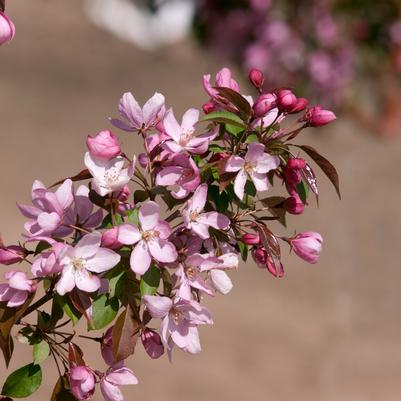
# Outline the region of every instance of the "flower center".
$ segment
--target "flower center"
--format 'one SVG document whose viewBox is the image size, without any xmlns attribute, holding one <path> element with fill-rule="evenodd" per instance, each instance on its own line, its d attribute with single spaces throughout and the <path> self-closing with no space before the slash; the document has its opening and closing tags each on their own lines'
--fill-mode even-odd
<svg viewBox="0 0 401 401">
<path fill-rule="evenodd" d="M 73 267 L 76 271 L 84 270 L 86 267 L 86 263 L 85 259 L 81 258 L 73 258 L 71 262 Z"/>
<path fill-rule="evenodd" d="M 148 230 L 150 231 L 145 231 L 142 233 L 142 237 L 145 241 L 149 241 L 155 238 L 158 238 L 160 234 L 159 231 L 155 230 Z"/>
<path fill-rule="evenodd" d="M 248 172 L 246 173 L 251 174 L 253 171 L 254 173 L 255 165 L 251 162 L 245 162 L 244 168 L 245 172 Z"/>
<path fill-rule="evenodd" d="M 182 146 L 186 146 L 188 142 L 192 139 L 194 131 L 194 129 L 189 129 L 185 131 L 184 131 L 181 136 L 179 142 L 180 145 Z"/>
<path fill-rule="evenodd" d="M 119 177 L 120 170 L 118 168 L 114 167 L 111 168 L 105 172 L 104 177 L 104 181 L 105 181 L 107 185 L 111 185 L 117 181 Z"/>
<path fill-rule="evenodd" d="M 196 222 L 199 218 L 199 213 L 196 211 L 192 211 L 190 214 L 190 221 L 192 222 Z"/>
<path fill-rule="evenodd" d="M 182 316 L 182 314 L 179 310 L 175 309 L 172 309 L 171 314 L 172 319 L 173 319 L 175 324 L 178 325 Z"/>
<path fill-rule="evenodd" d="M 186 268 L 185 267 L 185 272 L 187 277 L 190 279 L 194 279 L 197 275 L 198 269 L 196 267 L 190 266 Z"/>
</svg>

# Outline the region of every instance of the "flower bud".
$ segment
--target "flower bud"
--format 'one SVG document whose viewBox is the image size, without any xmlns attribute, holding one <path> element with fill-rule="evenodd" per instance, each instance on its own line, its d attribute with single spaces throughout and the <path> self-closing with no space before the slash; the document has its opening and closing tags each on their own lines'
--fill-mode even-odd
<svg viewBox="0 0 401 401">
<path fill-rule="evenodd" d="M 260 239 L 259 234 L 258 234 L 247 233 L 242 236 L 241 240 L 244 244 L 249 245 L 256 245 L 260 244 Z"/>
<path fill-rule="evenodd" d="M 139 164 L 142 168 L 146 168 L 148 164 L 149 160 L 147 155 L 144 153 L 142 153 L 138 155 L 138 159 L 137 159 Z"/>
<path fill-rule="evenodd" d="M 276 266 L 273 261 L 270 257 L 268 257 L 265 265 L 268 271 L 275 277 L 279 278 L 283 277 L 285 273 L 284 270 L 282 263 L 280 261 L 279 266 L 277 270 Z"/>
<path fill-rule="evenodd" d="M 256 117 L 259 118 L 264 116 L 271 110 L 276 107 L 276 97 L 274 94 L 268 93 L 267 94 L 263 94 L 258 97 L 253 106 L 253 110 Z"/>
<path fill-rule="evenodd" d="M 25 249 L 19 246 L 14 245 L 12 246 L 4 247 L 0 248 L 0 264 L 7 265 L 9 265 L 17 263 L 23 260 L 26 254 L 26 253 Z"/>
<path fill-rule="evenodd" d="M 281 112 L 289 112 L 294 108 L 297 103 L 297 99 L 293 92 L 291 90 L 287 89 L 282 89 L 276 92 L 277 99 L 277 106 Z"/>
<path fill-rule="evenodd" d="M 15 27 L 13 23 L 9 17 L 7 15 L 0 11 L 0 45 L 2 45 L 7 42 L 12 40 L 14 38 L 15 34 Z"/>
<path fill-rule="evenodd" d="M 118 227 L 114 227 L 112 228 L 107 230 L 102 233 L 101 242 L 101 246 L 105 248 L 113 249 L 117 249 L 122 247 L 123 244 L 118 241 Z"/>
<path fill-rule="evenodd" d="M 258 69 L 254 68 L 250 70 L 249 75 L 249 79 L 252 84 L 255 88 L 259 89 L 263 86 L 264 80 L 264 76 L 262 72 Z"/>
<path fill-rule="evenodd" d="M 103 159 L 110 160 L 121 154 L 121 148 L 118 139 L 112 132 L 106 130 L 100 132 L 94 137 L 89 135 L 86 142 L 88 149 L 92 156 Z"/>
<path fill-rule="evenodd" d="M 144 347 L 147 353 L 152 359 L 156 359 L 160 357 L 164 354 L 164 346 L 158 333 L 152 330 L 145 328 L 141 335 L 141 340 Z"/>
<path fill-rule="evenodd" d="M 323 109 L 321 106 L 314 106 L 307 111 L 302 118 L 299 119 L 300 122 L 307 122 L 308 125 L 312 127 L 316 127 L 325 125 L 336 119 L 335 115 L 332 111 Z"/>
<path fill-rule="evenodd" d="M 323 238 L 319 233 L 313 232 L 304 232 L 300 233 L 294 237 L 289 239 L 289 242 L 294 252 L 302 259 L 308 262 L 313 264 L 317 262 L 320 254 L 322 250 Z"/>
<path fill-rule="evenodd" d="M 77 366 L 70 369 L 69 376 L 70 388 L 71 392 L 77 400 L 84 401 L 91 399 L 93 395 L 95 390 L 96 378 L 94 372 L 89 368 L 85 366 Z"/>
<path fill-rule="evenodd" d="M 298 170 L 302 170 L 306 166 L 306 162 L 305 159 L 301 158 L 290 158 L 287 163 L 287 168 L 292 169 Z"/>
<path fill-rule="evenodd" d="M 267 253 L 265 249 L 263 248 L 253 248 L 251 252 L 253 258 L 255 262 L 260 268 L 264 268 L 267 260 Z"/>
<path fill-rule="evenodd" d="M 215 109 L 215 103 L 211 101 L 208 102 L 202 105 L 202 108 L 205 114 L 208 114 L 214 111 Z"/>
<path fill-rule="evenodd" d="M 308 100 L 304 98 L 297 98 L 297 99 L 292 109 L 288 111 L 289 113 L 294 114 L 299 112 L 305 109 L 308 105 Z"/>
<path fill-rule="evenodd" d="M 289 197 L 285 200 L 283 204 L 284 208 L 288 213 L 296 215 L 302 214 L 304 211 L 305 206 L 301 200 L 298 195 L 294 194 L 294 195 Z"/>
</svg>

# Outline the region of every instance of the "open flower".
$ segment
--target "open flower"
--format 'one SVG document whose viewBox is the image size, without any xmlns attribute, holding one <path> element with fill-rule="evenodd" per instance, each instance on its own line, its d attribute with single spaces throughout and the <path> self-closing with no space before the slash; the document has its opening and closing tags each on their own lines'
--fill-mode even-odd
<svg viewBox="0 0 401 401">
<path fill-rule="evenodd" d="M 61 296 L 71 291 L 76 287 L 85 292 L 96 292 L 101 286 L 101 280 L 95 273 L 102 273 L 111 269 L 118 264 L 121 258 L 118 254 L 111 250 L 106 248 L 101 248 L 101 234 L 97 232 L 85 235 L 74 247 L 67 245 L 60 256 L 60 264 L 63 268 L 61 276 L 56 285 L 56 290 Z"/>
<path fill-rule="evenodd" d="M 62 268 L 59 262 L 59 258 L 63 251 L 66 246 L 62 243 L 56 242 L 52 245 L 52 249 L 46 252 L 42 252 L 34 261 L 31 268 L 32 274 L 36 277 L 46 277 L 61 272 Z"/>
<path fill-rule="evenodd" d="M 134 385 L 138 384 L 138 380 L 132 371 L 128 368 L 124 366 L 122 362 L 109 368 L 103 376 L 100 382 L 100 388 L 105 401 L 122 401 L 124 398 L 119 386 L 124 385 Z"/>
<path fill-rule="evenodd" d="M 95 391 L 96 378 L 94 373 L 89 367 L 79 365 L 71 368 L 69 375 L 70 388 L 72 393 L 77 400 L 82 401 L 86 401 L 91 399 Z"/>
<path fill-rule="evenodd" d="M 139 211 L 139 215 L 140 229 L 131 224 L 123 224 L 119 226 L 118 241 L 123 244 L 128 245 L 136 244 L 131 254 L 131 259 L 130 264 L 133 271 L 138 274 L 144 274 L 149 268 L 151 264 L 152 258 L 161 263 L 173 263 L 177 258 L 177 252 L 175 246 L 167 240 L 172 232 L 170 225 L 166 222 L 160 219 L 160 210 L 158 204 L 152 201 L 148 201 L 142 205 Z"/>
<path fill-rule="evenodd" d="M 265 153 L 265 145 L 258 143 L 250 143 L 246 154 L 244 158 L 233 155 L 226 161 L 225 171 L 230 172 L 238 172 L 234 182 L 234 191 L 238 198 L 242 200 L 244 196 L 244 191 L 246 182 L 249 176 L 250 177 L 255 186 L 257 191 L 265 191 L 269 189 L 268 179 L 266 173 L 278 167 L 280 163 L 279 158 Z"/>
<path fill-rule="evenodd" d="M 148 311 L 153 318 L 158 318 L 162 319 L 162 323 L 160 329 L 163 341 L 167 344 L 170 338 L 179 348 L 192 353 L 197 353 L 201 350 L 197 325 L 207 324 L 212 325 L 213 321 L 211 316 L 208 310 L 195 301 L 178 299 L 173 300 L 167 297 L 145 295 L 143 299 Z"/>
<path fill-rule="evenodd" d="M 178 153 L 185 150 L 192 154 L 202 154 L 207 151 L 210 141 L 216 137 L 217 133 L 213 131 L 195 137 L 195 126 L 199 119 L 199 111 L 195 109 L 189 109 L 184 114 L 181 125 L 177 122 L 172 110 L 168 111 L 165 116 L 163 122 L 164 127 L 166 134 L 173 140 L 165 142 L 165 147 L 170 151 L 174 153 Z"/>
<path fill-rule="evenodd" d="M 232 78 L 232 74 L 230 68 L 224 67 L 216 74 L 215 85 L 213 86 L 222 87 L 226 87 L 238 92 L 239 90 L 239 86 L 237 82 Z M 214 100 L 218 100 L 218 90 L 214 89 L 211 83 L 211 76 L 212 75 L 208 74 L 203 76 L 203 85 L 205 90 L 210 96 Z"/>
<path fill-rule="evenodd" d="M 145 131 L 155 126 L 160 121 L 164 114 L 164 105 L 165 99 L 163 95 L 156 92 L 145 104 L 142 109 L 132 94 L 133 93 L 127 92 L 122 97 L 119 104 L 119 111 L 121 115 L 127 122 L 125 122 L 119 119 L 111 119 L 111 123 L 115 126 L 125 131 L 132 132 L 138 130 Z"/>
<path fill-rule="evenodd" d="M 192 198 L 187 201 L 186 206 L 183 211 L 183 217 L 186 228 L 190 229 L 204 240 L 210 237 L 209 230 L 209 226 L 221 230 L 227 230 L 230 224 L 228 217 L 223 214 L 216 212 L 208 212 L 202 213 L 206 203 L 208 188 L 206 184 L 201 184 L 196 190 Z"/>
<path fill-rule="evenodd" d="M 101 196 L 105 196 L 114 192 L 119 191 L 124 188 L 125 185 L 128 184 L 134 172 L 134 168 L 136 159 L 134 157 L 132 162 L 129 164 L 128 168 L 124 168 L 124 158 L 120 156 L 110 160 L 106 160 L 93 157 L 88 151 L 85 155 L 85 164 L 93 177 L 92 184 L 94 190 Z"/>
<path fill-rule="evenodd" d="M 27 299 L 29 294 L 36 291 L 36 283 L 32 280 L 28 279 L 26 273 L 19 271 L 9 271 L 4 274 L 5 279 L 8 280 L 8 284 L 0 284 L 0 302 L 7 302 L 7 307 L 17 307 L 25 303 Z"/>
</svg>

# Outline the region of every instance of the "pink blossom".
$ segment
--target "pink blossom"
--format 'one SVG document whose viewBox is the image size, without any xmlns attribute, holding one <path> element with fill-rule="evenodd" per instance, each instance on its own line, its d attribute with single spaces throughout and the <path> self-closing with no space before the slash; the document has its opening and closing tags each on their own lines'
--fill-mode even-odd
<svg viewBox="0 0 401 401">
<path fill-rule="evenodd" d="M 244 158 L 234 155 L 230 157 L 227 161 L 225 169 L 228 172 L 238 172 L 234 182 L 234 191 L 238 198 L 242 200 L 244 196 L 244 191 L 246 182 L 249 175 L 255 186 L 257 191 L 265 191 L 269 189 L 268 179 L 266 173 L 277 168 L 281 162 L 277 156 L 272 156 L 264 152 L 265 150 L 265 145 L 258 143 L 250 143 L 247 152 Z"/>
<path fill-rule="evenodd" d="M 33 206 L 17 204 L 22 214 L 30 219 L 25 225 L 25 228 L 31 237 L 54 235 L 58 237 L 62 237 L 71 233 L 72 229 L 64 226 L 64 219 L 73 202 L 72 181 L 68 178 L 57 190 L 55 193 L 47 190 L 43 183 L 37 180 L 33 183 L 32 192 L 32 200 Z"/>
<path fill-rule="evenodd" d="M 95 391 L 96 378 L 94 372 L 89 368 L 85 366 L 78 366 L 72 367 L 69 373 L 70 390 L 76 399 L 80 401 L 86 401 L 91 399 Z"/>
<path fill-rule="evenodd" d="M 165 132 L 172 140 L 165 142 L 165 147 L 170 151 L 174 153 L 179 153 L 185 150 L 192 154 L 201 154 L 206 152 L 209 146 L 209 142 L 215 138 L 216 132 L 210 132 L 195 137 L 195 126 L 199 119 L 199 111 L 195 109 L 189 109 L 183 116 L 181 126 L 177 121 L 172 110 L 168 111 L 165 116 L 163 121 Z"/>
<path fill-rule="evenodd" d="M 119 111 L 121 115 L 127 122 L 117 119 L 111 119 L 111 123 L 115 126 L 125 131 L 132 132 L 137 130 L 144 131 L 154 127 L 162 118 L 164 114 L 164 104 L 165 100 L 164 96 L 156 92 L 145 104 L 142 109 L 139 105 L 137 101 L 131 93 L 127 91 L 122 97 L 119 104 Z"/>
<path fill-rule="evenodd" d="M 86 142 L 88 150 L 92 156 L 98 158 L 108 160 L 115 158 L 121 154 L 121 149 L 120 144 L 117 137 L 109 130 L 99 132 L 96 136 L 93 137 L 89 135 Z"/>
<path fill-rule="evenodd" d="M 281 112 L 288 112 L 292 110 L 297 103 L 297 99 L 293 92 L 291 90 L 287 89 L 282 89 L 276 92 L 277 99 L 277 106 Z"/>
<path fill-rule="evenodd" d="M 255 88 L 259 89 L 263 86 L 264 80 L 264 76 L 262 72 L 258 69 L 254 68 L 253 67 L 250 71 L 248 76 L 250 81 Z"/>
<path fill-rule="evenodd" d="M 251 233 L 245 233 L 241 238 L 241 240 L 244 244 L 249 245 L 256 245 L 260 243 L 260 237 L 258 233 L 255 234 Z"/>
<path fill-rule="evenodd" d="M 336 119 L 335 115 L 332 111 L 323 109 L 321 106 L 315 106 L 310 108 L 299 121 L 302 122 L 306 122 L 309 126 L 313 127 L 317 127 L 325 125 L 331 122 Z"/>
<path fill-rule="evenodd" d="M 156 177 L 156 185 L 165 186 L 174 185 L 178 185 L 178 190 L 171 192 L 172 196 L 179 199 L 185 198 L 199 186 L 200 182 L 200 171 L 193 159 L 189 155 L 179 154 L 172 157 L 172 158 L 163 164 L 163 167 Z"/>
<path fill-rule="evenodd" d="M 26 251 L 23 247 L 16 245 L 7 246 L 3 246 L 2 241 L 0 236 L 0 264 L 7 265 L 15 264 L 16 263 L 20 262 L 24 259 L 26 255 Z"/>
<path fill-rule="evenodd" d="M 63 268 L 61 276 L 56 285 L 56 290 L 61 296 L 71 291 L 76 287 L 85 292 L 96 292 L 101 286 L 101 280 L 95 273 L 102 273 L 112 268 L 118 264 L 121 258 L 120 255 L 109 249 L 101 247 L 101 233 L 96 232 L 84 236 L 74 247 L 67 245 L 62 252 L 60 256 L 60 264 Z"/>
<path fill-rule="evenodd" d="M 0 45 L 2 45 L 7 42 L 12 40 L 14 38 L 15 34 L 15 28 L 14 24 L 10 18 L 4 13 L 0 11 Z"/>
<path fill-rule="evenodd" d="M 113 249 L 117 249 L 121 248 L 122 244 L 118 241 L 118 227 L 113 227 L 113 228 L 106 230 L 102 233 L 101 246 L 107 248 Z"/>
<path fill-rule="evenodd" d="M 212 318 L 208 310 L 197 302 L 192 300 L 175 299 L 174 301 L 167 297 L 152 296 L 146 295 L 142 298 L 148 311 L 153 318 L 158 318 L 162 319 L 162 323 L 160 329 L 163 341 L 167 344 L 170 338 L 179 348 L 192 353 L 197 353 L 201 350 L 197 325 L 208 324 L 213 324 Z"/>
<path fill-rule="evenodd" d="M 274 94 L 270 93 L 266 93 L 261 95 L 256 99 L 256 100 L 252 107 L 255 115 L 258 118 L 264 117 L 270 111 L 274 110 L 276 107 L 276 97 Z"/>
<path fill-rule="evenodd" d="M 161 357 L 164 353 L 164 346 L 162 342 L 159 334 L 151 329 L 145 328 L 141 334 L 141 340 L 144 347 L 147 353 L 152 359 L 156 359 Z"/>
<path fill-rule="evenodd" d="M 20 306 L 25 303 L 27 299 L 29 294 L 36 291 L 36 283 L 32 280 L 28 279 L 25 272 L 17 271 L 9 271 L 4 274 L 5 279 L 8 280 L 8 284 L 0 284 L 0 302 L 7 302 L 7 307 L 16 307 Z"/>
<path fill-rule="evenodd" d="M 208 188 L 206 184 L 201 184 L 196 190 L 193 196 L 187 202 L 183 212 L 183 218 L 185 227 L 192 230 L 196 234 L 203 239 L 210 238 L 209 230 L 209 226 L 221 230 L 225 230 L 229 228 L 230 220 L 223 214 L 216 212 L 206 212 L 202 213 L 206 204 Z"/>
<path fill-rule="evenodd" d="M 140 229 L 131 224 L 123 224 L 119 226 L 118 241 L 126 245 L 131 245 L 136 244 L 131 254 L 131 269 L 138 274 L 144 274 L 149 268 L 152 262 L 152 258 L 161 263 L 173 263 L 177 258 L 177 252 L 175 246 L 167 240 L 170 236 L 172 232 L 170 225 L 166 222 L 160 219 L 160 209 L 157 203 L 152 201 L 148 201 L 141 206 L 139 210 L 139 215 Z"/>
<path fill-rule="evenodd" d="M 32 265 L 31 270 L 34 277 L 46 277 L 54 274 L 61 273 L 62 267 L 59 262 L 59 258 L 63 251 L 66 245 L 56 242 L 52 245 L 52 249 L 46 252 L 42 252 L 39 257 L 35 259 Z"/>
<path fill-rule="evenodd" d="M 323 238 L 319 233 L 313 232 L 303 232 L 298 234 L 294 237 L 289 239 L 289 242 L 293 251 L 301 258 L 307 262 L 312 264 L 317 263 L 319 257 L 322 250 Z"/>
<path fill-rule="evenodd" d="M 229 68 L 223 67 L 216 75 L 215 86 L 220 87 L 224 87 L 232 89 L 238 92 L 239 90 L 239 86 L 237 82 L 232 78 L 232 74 Z M 210 96 L 214 100 L 218 100 L 218 93 L 216 89 L 214 89 L 210 81 L 212 75 L 208 74 L 203 76 L 203 85 L 205 90 Z"/>
<path fill-rule="evenodd" d="M 109 368 L 102 378 L 100 382 L 100 388 L 105 401 L 122 401 L 124 398 L 119 386 L 124 385 L 134 385 L 138 384 L 138 380 L 132 371 L 128 368 L 121 362 Z"/>
<path fill-rule="evenodd" d="M 289 197 L 284 201 L 283 206 L 286 211 L 291 214 L 296 215 L 302 214 L 304 211 L 305 206 L 298 194 L 294 192 L 292 196 Z"/>
<path fill-rule="evenodd" d="M 93 188 L 100 196 L 104 196 L 120 190 L 130 181 L 134 172 L 135 161 L 135 157 L 128 167 L 124 169 L 124 158 L 120 156 L 110 160 L 106 160 L 95 158 L 88 151 L 85 155 L 85 164 L 93 177 L 92 184 Z"/>
</svg>

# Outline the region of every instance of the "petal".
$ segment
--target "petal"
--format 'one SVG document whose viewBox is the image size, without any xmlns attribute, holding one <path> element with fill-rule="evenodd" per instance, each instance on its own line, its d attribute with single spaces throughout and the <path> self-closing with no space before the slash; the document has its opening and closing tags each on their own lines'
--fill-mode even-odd
<svg viewBox="0 0 401 401">
<path fill-rule="evenodd" d="M 243 167 L 245 163 L 244 159 L 238 156 L 231 156 L 227 161 L 225 167 L 225 171 L 228 172 L 236 172 L 243 168 Z"/>
<path fill-rule="evenodd" d="M 119 242 L 126 245 L 131 245 L 137 243 L 141 238 L 141 234 L 138 228 L 135 226 L 131 224 L 123 224 L 119 226 L 118 227 L 118 231 L 117 238 L 118 242 Z"/>
<path fill-rule="evenodd" d="M 201 184 L 196 190 L 193 196 L 189 201 L 189 208 L 191 211 L 195 211 L 200 212 L 203 210 L 206 203 L 207 197 L 208 188 L 207 184 Z"/>
<path fill-rule="evenodd" d="M 122 98 L 120 99 L 119 108 L 118 108 L 121 115 L 125 118 L 131 123 L 133 127 L 139 129 L 142 125 L 144 121 L 142 110 L 138 103 L 132 94 L 132 93 L 128 92 L 123 94 Z"/>
<path fill-rule="evenodd" d="M 175 185 L 180 179 L 183 173 L 183 168 L 179 166 L 169 166 L 171 167 L 166 167 L 161 170 L 157 175 L 156 180 L 156 185 L 166 186 L 171 185 Z"/>
<path fill-rule="evenodd" d="M 277 156 L 273 156 L 266 153 L 265 152 L 257 162 L 256 167 L 256 172 L 259 173 L 266 173 L 272 170 L 277 168 L 280 164 L 280 160 Z"/>
<path fill-rule="evenodd" d="M 247 152 L 245 156 L 245 160 L 247 161 L 256 162 L 263 156 L 265 148 L 265 145 L 264 145 L 260 143 L 255 142 L 248 144 Z"/>
<path fill-rule="evenodd" d="M 97 291 L 101 286 L 101 282 L 98 276 L 92 274 L 86 270 L 82 269 L 75 273 L 75 281 L 77 288 L 83 291 L 91 293 Z"/>
<path fill-rule="evenodd" d="M 109 382 L 105 379 L 101 380 L 100 385 L 101 392 L 105 400 L 106 401 L 123 401 L 123 396 L 121 391 L 118 386 L 115 385 Z"/>
<path fill-rule="evenodd" d="M 148 241 L 149 250 L 154 259 L 160 262 L 165 263 L 171 263 L 175 261 L 178 257 L 177 252 L 175 247 L 172 243 L 167 241 L 159 238 Z"/>
<path fill-rule="evenodd" d="M 96 227 L 102 222 L 103 218 L 103 213 L 102 209 L 99 209 L 94 213 L 85 221 L 83 223 L 86 228 L 91 228 Z"/>
<path fill-rule="evenodd" d="M 223 230 L 228 228 L 230 225 L 230 221 L 228 217 L 221 213 L 213 212 L 206 212 L 208 213 L 203 213 L 199 216 L 199 220 L 198 221 L 204 224 L 214 227 L 214 228 Z"/>
<path fill-rule="evenodd" d="M 162 239 L 167 239 L 172 234 L 172 230 L 170 224 L 165 221 L 162 220 L 157 223 L 157 225 L 153 229 L 159 232 L 159 237 Z"/>
<path fill-rule="evenodd" d="M 247 179 L 247 175 L 245 171 L 242 168 L 238 173 L 235 179 L 234 184 L 234 191 L 240 200 L 242 200 L 244 196 L 244 190 Z"/>
<path fill-rule="evenodd" d="M 197 354 L 201 352 L 201 348 L 198 330 L 196 326 L 190 326 L 188 330 L 187 342 L 187 346 L 185 347 L 185 351 L 192 354 Z"/>
<path fill-rule="evenodd" d="M 59 215 L 57 213 L 53 212 L 51 213 L 42 213 L 38 216 L 37 221 L 37 222 L 41 228 L 42 228 L 47 232 L 51 232 L 55 230 L 60 224 L 61 223 L 61 219 Z"/>
<path fill-rule="evenodd" d="M 9 286 L 14 289 L 24 291 L 31 291 L 32 283 L 32 281 L 27 279 L 26 273 L 18 271 L 12 274 L 9 279 Z"/>
<path fill-rule="evenodd" d="M 166 114 L 164 118 L 163 123 L 165 130 L 168 136 L 175 140 L 178 143 L 180 139 L 183 132 L 183 131 L 181 127 L 178 123 L 176 119 L 172 110 L 169 110 Z"/>
<path fill-rule="evenodd" d="M 42 212 L 40 209 L 34 206 L 26 205 L 24 205 L 17 203 L 17 206 L 22 214 L 26 217 L 32 219 L 36 219 Z"/>
<path fill-rule="evenodd" d="M 59 203 L 63 210 L 68 209 L 66 208 L 70 207 L 73 202 L 74 198 L 73 199 L 72 184 L 71 178 L 64 181 L 64 182 L 57 190 L 55 193 L 57 199 Z"/>
<path fill-rule="evenodd" d="M 188 110 L 187 110 L 183 116 L 182 121 L 181 127 L 184 132 L 187 131 L 193 130 L 195 124 L 198 122 L 199 118 L 199 111 L 196 109 L 192 108 Z"/>
<path fill-rule="evenodd" d="M 24 304 L 28 297 L 28 292 L 26 291 L 16 291 L 10 299 L 7 304 L 8 307 L 16 307 L 20 306 Z"/>
<path fill-rule="evenodd" d="M 139 219 L 141 226 L 142 230 L 145 231 L 152 230 L 157 224 L 159 220 L 160 214 L 160 210 L 159 206 L 156 202 L 152 201 L 148 201 L 141 206 L 139 210 Z"/>
<path fill-rule="evenodd" d="M 151 256 L 146 242 L 142 240 L 137 243 L 132 253 L 131 252 L 130 263 L 131 269 L 136 273 L 141 275 L 145 273 L 149 269 L 151 262 Z"/>
<path fill-rule="evenodd" d="M 148 311 L 153 318 L 164 318 L 168 314 L 171 309 L 173 305 L 173 301 L 168 297 L 158 296 L 144 295 L 143 298 L 144 303 Z"/>
<path fill-rule="evenodd" d="M 208 226 L 200 222 L 194 221 L 196 222 L 191 222 L 190 229 L 191 227 L 192 231 L 196 233 L 200 238 L 205 239 L 210 238 L 210 236 Z"/>
<path fill-rule="evenodd" d="M 254 184 L 257 191 L 265 191 L 269 189 L 269 184 L 268 179 L 266 174 L 261 174 L 256 172 L 252 172 L 251 174 L 251 178 Z"/>
<path fill-rule="evenodd" d="M 92 258 L 87 260 L 87 264 L 86 268 L 92 272 L 101 273 L 111 269 L 119 263 L 121 259 L 120 255 L 110 249 L 103 248 L 99 248 L 96 254 Z"/>
<path fill-rule="evenodd" d="M 231 279 L 229 277 L 224 271 L 216 269 L 217 270 L 211 270 L 210 273 L 210 277 L 214 287 L 218 291 L 224 295 L 228 294 L 228 293 L 232 290 L 233 286 Z"/>
<path fill-rule="evenodd" d="M 123 366 L 116 369 L 114 368 L 113 367 L 107 375 L 107 381 L 117 385 L 128 385 L 132 384 L 133 385 L 138 384 L 138 380 L 134 374 L 129 368 Z"/>
<path fill-rule="evenodd" d="M 143 108 L 143 115 L 145 126 L 148 127 L 155 124 L 157 120 L 157 117 L 159 113 L 164 105 L 165 99 L 163 95 L 159 93 L 156 92 L 145 104 Z"/>
<path fill-rule="evenodd" d="M 84 236 L 77 244 L 74 249 L 74 253 L 75 257 L 82 258 L 90 258 L 94 256 L 100 248 L 101 240 L 101 232 L 94 232 Z"/>
<path fill-rule="evenodd" d="M 71 291 L 72 291 L 75 286 L 75 277 L 73 269 L 70 267 L 66 267 L 63 271 L 59 280 L 56 285 L 56 290 L 58 294 L 62 296 Z"/>
<path fill-rule="evenodd" d="M 11 288 L 10 288 L 8 284 L 3 284 L 0 284 L 0 302 L 5 302 L 9 300 L 15 293 L 17 291 Z"/>
</svg>

